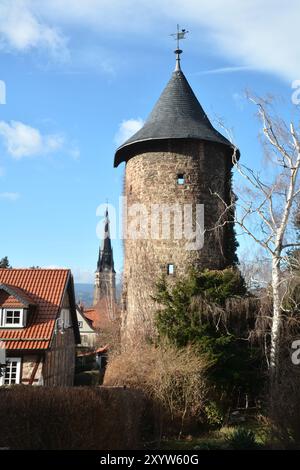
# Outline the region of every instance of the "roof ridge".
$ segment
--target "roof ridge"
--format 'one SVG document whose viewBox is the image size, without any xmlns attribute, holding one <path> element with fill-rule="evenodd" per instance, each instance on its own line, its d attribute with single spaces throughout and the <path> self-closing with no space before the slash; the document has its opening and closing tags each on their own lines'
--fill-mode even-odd
<svg viewBox="0 0 300 470">
<path fill-rule="evenodd" d="M 25 271 L 71 271 L 71 268 L 17 268 L 19 267 L 15 268 L 0 268 L 0 270 L 7 271 L 14 271 L 12 270 Z"/>
</svg>

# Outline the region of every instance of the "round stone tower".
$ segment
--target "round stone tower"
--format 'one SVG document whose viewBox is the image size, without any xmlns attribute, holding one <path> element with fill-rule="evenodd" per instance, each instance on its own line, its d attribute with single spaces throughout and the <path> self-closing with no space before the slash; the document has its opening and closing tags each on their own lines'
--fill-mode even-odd
<svg viewBox="0 0 300 470">
<path fill-rule="evenodd" d="M 153 298 L 157 282 L 164 274 L 171 283 L 177 277 L 185 274 L 193 267 L 199 268 L 222 269 L 236 262 L 236 243 L 232 224 L 225 224 L 218 230 L 213 229 L 225 210 L 221 198 L 228 204 L 231 200 L 231 174 L 233 147 L 230 142 L 213 127 L 192 90 L 180 67 L 179 55 L 181 51 L 177 50 L 176 68 L 143 127 L 116 150 L 114 165 L 118 166 L 121 162 L 126 162 L 124 195 L 125 237 L 124 244 L 125 258 L 124 263 L 122 324 L 124 333 L 129 336 L 136 335 L 152 335 L 154 326 L 154 317 L 157 306 Z"/>
</svg>

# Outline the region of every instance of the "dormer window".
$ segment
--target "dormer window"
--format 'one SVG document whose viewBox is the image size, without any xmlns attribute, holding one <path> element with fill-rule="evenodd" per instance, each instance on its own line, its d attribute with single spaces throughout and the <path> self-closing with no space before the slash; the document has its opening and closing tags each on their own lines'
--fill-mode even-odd
<svg viewBox="0 0 300 470">
<path fill-rule="evenodd" d="M 21 328 L 25 326 L 26 326 L 26 310 L 22 309 L 10 308 L 11 309 L 6 308 L 8 309 L 2 309 L 2 313 L 0 310 L 1 315 L 0 324 L 2 327 L 11 328 Z"/>
</svg>

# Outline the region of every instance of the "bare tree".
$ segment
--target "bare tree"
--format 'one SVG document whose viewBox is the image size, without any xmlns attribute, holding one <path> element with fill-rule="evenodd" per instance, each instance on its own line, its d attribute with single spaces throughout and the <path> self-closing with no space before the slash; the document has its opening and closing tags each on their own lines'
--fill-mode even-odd
<svg viewBox="0 0 300 470">
<path fill-rule="evenodd" d="M 280 332 L 282 316 L 282 303 L 285 293 L 282 287 L 286 281 L 285 274 L 285 267 L 288 256 L 288 250 L 299 245 L 293 225 L 294 216 L 299 207 L 299 196 L 300 192 L 299 179 L 300 155 L 300 133 L 292 121 L 288 126 L 285 121 L 276 115 L 269 101 L 252 97 L 247 97 L 257 107 L 258 115 L 262 128 L 262 142 L 264 146 L 266 159 L 264 167 L 268 166 L 268 171 L 258 172 L 239 162 L 239 152 L 233 143 L 233 169 L 244 183 L 243 190 L 237 199 L 233 194 L 231 204 L 226 204 L 219 194 L 213 193 L 224 203 L 224 212 L 218 222 L 219 228 L 229 222 L 227 213 L 235 208 L 234 223 L 254 242 L 260 246 L 269 258 L 271 263 L 271 281 L 273 302 L 271 324 L 271 338 L 269 362 L 271 377 L 275 377 L 279 360 Z"/>
<path fill-rule="evenodd" d="M 270 268 L 271 264 L 269 258 L 261 247 L 256 249 L 252 246 L 244 249 L 239 254 L 239 268 L 242 274 L 248 289 L 251 292 L 255 292 L 257 293 L 261 291 L 263 295 L 266 288 L 270 285 L 271 279 L 271 275 Z"/>
</svg>

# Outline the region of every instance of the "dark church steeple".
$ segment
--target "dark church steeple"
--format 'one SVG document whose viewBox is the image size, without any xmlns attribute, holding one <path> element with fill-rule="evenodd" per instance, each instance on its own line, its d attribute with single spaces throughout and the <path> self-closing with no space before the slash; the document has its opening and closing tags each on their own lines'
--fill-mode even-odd
<svg viewBox="0 0 300 470">
<path fill-rule="evenodd" d="M 114 268 L 113 251 L 111 243 L 110 232 L 110 223 L 108 213 L 108 209 L 106 209 L 105 218 L 105 223 L 103 243 L 99 251 L 99 255 L 97 265 L 97 271 L 100 272 L 107 271 L 111 271 L 115 273 Z"/>
<path fill-rule="evenodd" d="M 114 265 L 113 252 L 110 235 L 110 224 L 108 212 L 106 208 L 105 217 L 104 237 L 103 240 L 102 245 L 99 250 L 99 254 L 97 263 L 97 267 L 95 275 L 94 298 L 94 306 L 102 297 L 107 297 L 115 301 L 115 272 Z"/>
</svg>

